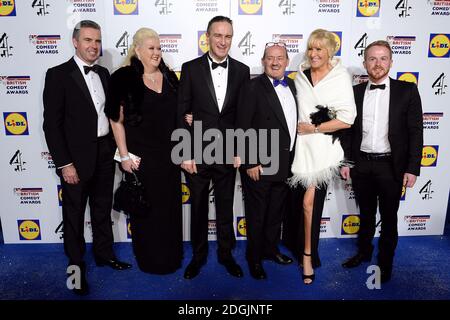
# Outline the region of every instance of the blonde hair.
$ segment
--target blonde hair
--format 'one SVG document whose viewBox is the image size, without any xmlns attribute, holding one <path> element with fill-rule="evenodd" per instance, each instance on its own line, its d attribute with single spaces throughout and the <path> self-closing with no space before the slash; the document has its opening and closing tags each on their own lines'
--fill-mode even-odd
<svg viewBox="0 0 450 320">
<path fill-rule="evenodd" d="M 128 66 L 131 64 L 131 60 L 134 56 L 135 57 L 137 58 L 136 51 L 136 47 L 141 46 L 146 39 L 152 38 L 157 39 L 159 40 L 159 36 L 157 32 L 152 29 L 143 27 L 136 31 L 136 32 L 133 37 L 133 41 L 129 49 L 128 48 L 128 53 L 122 65 L 123 66 Z"/>
<path fill-rule="evenodd" d="M 337 51 L 337 47 L 338 45 L 336 41 L 335 37 L 333 33 L 324 29 L 315 29 L 310 35 L 307 42 L 307 49 L 308 49 L 312 48 L 314 43 L 318 42 L 325 47 L 331 60 Z"/>
</svg>

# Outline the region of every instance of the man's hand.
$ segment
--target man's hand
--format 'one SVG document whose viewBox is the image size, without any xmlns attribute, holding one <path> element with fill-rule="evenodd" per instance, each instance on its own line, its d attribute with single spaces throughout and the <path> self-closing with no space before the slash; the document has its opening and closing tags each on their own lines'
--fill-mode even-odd
<svg viewBox="0 0 450 320">
<path fill-rule="evenodd" d="M 343 180 L 347 181 L 350 177 L 350 168 L 345 166 L 340 169 L 340 174 Z"/>
<path fill-rule="evenodd" d="M 80 180 L 78 176 L 77 172 L 73 164 L 70 165 L 61 169 L 63 178 L 66 183 L 71 184 L 78 184 Z"/>
<path fill-rule="evenodd" d="M 185 114 L 185 122 L 190 126 L 192 125 L 193 119 L 193 114 L 191 113 L 189 114 Z"/>
<path fill-rule="evenodd" d="M 187 161 L 183 161 L 181 165 L 181 168 L 191 174 L 197 173 L 197 168 L 194 160 L 185 160 Z"/>
<path fill-rule="evenodd" d="M 414 175 L 409 173 L 405 173 L 403 179 L 403 186 L 411 188 L 413 187 L 416 181 L 417 177 Z"/>
<path fill-rule="evenodd" d="M 255 181 L 259 181 L 260 174 L 263 173 L 263 170 L 261 165 L 257 165 L 259 166 L 249 169 L 246 170 L 247 174 L 251 179 Z"/>
<path fill-rule="evenodd" d="M 233 157 L 233 167 L 235 168 L 239 168 L 241 165 L 241 159 L 238 155 L 237 157 Z"/>
</svg>

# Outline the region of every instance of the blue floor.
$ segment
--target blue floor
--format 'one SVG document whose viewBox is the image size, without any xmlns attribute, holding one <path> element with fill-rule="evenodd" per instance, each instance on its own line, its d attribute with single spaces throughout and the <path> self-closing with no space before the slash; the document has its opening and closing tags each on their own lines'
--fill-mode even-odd
<svg viewBox="0 0 450 320">
<path fill-rule="evenodd" d="M 96 267 L 92 257 L 91 248 L 88 244 L 86 259 L 88 266 L 88 279 L 91 290 L 90 295 L 82 298 L 74 295 L 65 286 L 65 271 L 67 261 L 61 244 L 4 245 L 0 243 L 0 300 L 27 300 L 31 299 L 48 300 L 148 299 L 169 300 L 294 300 L 302 299 L 333 300 L 404 300 L 408 299 L 427 300 L 450 300 L 450 239 L 449 232 L 444 236 L 401 237 L 396 251 L 395 266 L 392 280 L 380 289 L 369 290 L 365 283 L 368 276 L 366 272 L 367 264 L 351 270 L 343 269 L 340 263 L 355 252 L 355 239 L 320 239 L 320 251 L 323 267 L 316 269 L 316 281 L 310 286 L 303 285 L 298 267 L 294 264 L 286 266 L 281 266 L 269 261 L 263 262 L 268 276 L 267 280 L 257 281 L 250 277 L 244 258 L 245 254 L 245 241 L 239 241 L 234 255 L 244 270 L 244 278 L 239 279 L 229 276 L 222 265 L 218 264 L 215 254 L 216 242 L 210 242 L 210 251 L 208 263 L 203 267 L 199 276 L 189 281 L 183 278 L 184 267 L 188 264 L 191 253 L 190 243 L 185 243 L 185 257 L 182 268 L 173 274 L 164 276 L 150 275 L 140 272 L 135 264 L 130 243 L 119 243 L 115 245 L 116 254 L 120 259 L 133 263 L 133 269 L 124 271 L 115 271 L 109 268 Z"/>
</svg>

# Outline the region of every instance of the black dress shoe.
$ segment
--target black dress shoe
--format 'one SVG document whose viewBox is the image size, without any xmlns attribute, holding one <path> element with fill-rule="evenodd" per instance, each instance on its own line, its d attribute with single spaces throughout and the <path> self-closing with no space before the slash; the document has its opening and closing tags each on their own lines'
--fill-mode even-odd
<svg viewBox="0 0 450 320">
<path fill-rule="evenodd" d="M 252 277 L 257 280 L 262 280 L 267 278 L 267 276 L 264 269 L 263 270 L 262 264 L 258 263 L 254 263 L 256 264 L 249 264 L 249 270 Z"/>
<path fill-rule="evenodd" d="M 192 279 L 196 277 L 199 273 L 202 266 L 202 264 L 194 261 L 191 261 L 185 270 L 184 277 L 186 279 Z"/>
<path fill-rule="evenodd" d="M 371 257 L 369 256 L 364 255 L 360 253 L 359 253 L 354 256 L 350 258 L 341 265 L 345 268 L 354 268 L 358 266 L 364 262 L 368 262 L 371 261 Z"/>
<path fill-rule="evenodd" d="M 122 262 L 116 259 L 112 259 L 108 260 L 96 260 L 96 265 L 101 267 L 104 266 L 108 266 L 115 270 L 124 270 L 128 269 L 132 267 L 132 265 L 124 262 Z"/>
<path fill-rule="evenodd" d="M 269 260 L 271 260 L 278 264 L 283 265 L 291 264 L 293 261 L 293 259 L 281 253 L 277 253 L 277 254 L 270 256 L 266 256 L 265 258 Z"/>
<path fill-rule="evenodd" d="M 236 277 L 240 278 L 243 277 L 243 272 L 240 266 L 236 263 L 234 259 L 231 258 L 223 261 L 219 261 L 220 264 L 224 265 L 228 273 L 233 276 Z"/>
</svg>

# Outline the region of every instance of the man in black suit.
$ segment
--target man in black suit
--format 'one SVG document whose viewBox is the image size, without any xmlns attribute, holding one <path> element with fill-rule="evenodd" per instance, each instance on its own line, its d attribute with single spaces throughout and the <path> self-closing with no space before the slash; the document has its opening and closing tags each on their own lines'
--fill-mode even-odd
<svg viewBox="0 0 450 320">
<path fill-rule="evenodd" d="M 355 165 L 352 169 L 345 167 L 341 169 L 341 174 L 344 179 L 351 177 L 357 203 L 360 209 L 360 227 L 358 239 L 358 254 L 343 263 L 345 268 L 352 268 L 371 260 L 373 249 L 372 241 L 375 234 L 377 205 L 378 203 L 381 220 L 381 232 L 378 245 L 379 247 L 378 262 L 381 272 L 381 282 L 390 281 L 394 254 L 398 239 L 397 214 L 403 187 L 413 187 L 420 172 L 423 143 L 423 119 L 420 95 L 415 84 L 392 79 L 387 76 L 392 65 L 392 53 L 389 43 L 385 41 L 375 41 L 366 48 L 364 58 L 364 66 L 369 76 L 369 82 L 353 86 L 357 108 L 357 116 L 353 126 L 345 134 L 342 141 L 347 160 L 353 161 Z"/>
<path fill-rule="evenodd" d="M 217 145 L 223 143 L 224 155 L 226 149 L 225 130 L 234 128 L 236 108 L 239 92 L 244 82 L 249 79 L 249 67 L 235 60 L 228 55 L 231 45 L 233 34 L 232 22 L 228 17 L 217 16 L 209 21 L 206 36 L 209 47 L 209 52 L 202 56 L 183 64 L 179 89 L 179 102 L 178 106 L 179 126 L 190 130 L 193 140 L 202 138 L 204 132 L 209 129 L 218 129 L 221 133 L 215 137 Z M 232 250 L 235 245 L 235 238 L 233 224 L 233 201 L 236 169 L 224 159 L 207 164 L 191 155 L 185 155 L 184 160 L 181 166 L 185 171 L 191 194 L 191 241 L 193 248 L 193 257 L 184 274 L 185 279 L 191 279 L 197 276 L 202 266 L 206 263 L 208 252 L 208 205 L 210 180 L 214 185 L 214 189 L 216 209 L 216 222 L 218 249 L 217 253 L 219 263 L 223 264 L 231 275 L 238 277 L 244 276 L 241 269 L 232 256 Z M 184 114 L 192 113 L 194 125 L 190 127 L 184 120 Z M 201 134 L 194 135 L 194 127 L 200 123 L 202 127 Z M 202 151 L 206 147 L 203 143 Z"/>
<path fill-rule="evenodd" d="M 262 60 L 264 73 L 250 81 L 244 88 L 241 94 L 238 106 L 236 127 L 245 131 L 252 130 L 260 131 L 267 130 L 267 138 L 259 134 L 257 142 L 246 141 L 245 155 L 238 154 L 242 163 L 240 169 L 244 195 L 247 238 L 247 249 L 246 256 L 249 266 L 250 274 L 256 279 L 266 279 L 266 274 L 261 263 L 264 258 L 272 260 L 279 264 L 290 264 L 294 260 L 279 252 L 278 245 L 280 238 L 281 224 L 285 214 L 288 193 L 290 192 L 286 180 L 289 176 L 296 136 L 296 129 L 298 116 L 296 102 L 296 90 L 294 81 L 284 75 L 289 62 L 286 46 L 284 42 L 269 42 L 266 46 Z M 265 149 L 276 151 L 270 155 L 271 163 L 262 163 L 260 151 Z M 251 144 L 259 146 L 253 149 L 258 155 L 250 155 L 252 148 Z M 275 166 L 272 172 L 268 172 L 268 166 Z M 258 160 L 252 164 L 252 158 Z M 264 143 L 267 147 L 261 148 Z"/>
<path fill-rule="evenodd" d="M 114 255 L 112 226 L 111 221 L 112 197 L 115 167 L 113 161 L 114 145 L 110 132 L 109 123 L 104 113 L 105 94 L 109 73 L 107 69 L 95 64 L 101 52 L 101 35 L 100 26 L 93 21 L 83 20 L 75 26 L 72 39 L 77 53 L 68 61 L 47 71 L 43 95 L 44 109 L 44 120 L 43 127 L 47 144 L 61 179 L 63 198 L 64 247 L 70 265 L 79 266 L 81 273 L 81 287 L 73 289 L 75 293 L 84 295 L 89 292 L 86 277 L 86 268 L 83 257 L 85 251 L 84 220 L 86 205 L 89 198 L 90 213 L 93 236 L 93 251 L 97 265 L 102 266 L 107 265 L 117 270 L 131 268 L 129 264 L 118 261 Z"/>
</svg>

